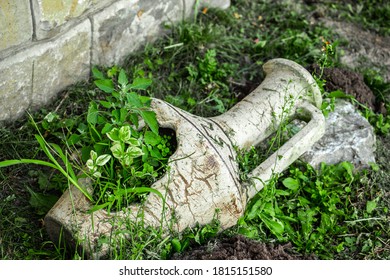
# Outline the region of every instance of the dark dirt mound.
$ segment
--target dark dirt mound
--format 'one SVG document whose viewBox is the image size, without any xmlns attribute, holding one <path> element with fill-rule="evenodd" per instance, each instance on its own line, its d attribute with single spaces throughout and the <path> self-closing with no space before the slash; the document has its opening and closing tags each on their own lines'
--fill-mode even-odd
<svg viewBox="0 0 390 280">
<path fill-rule="evenodd" d="M 218 240 L 211 241 L 208 245 L 199 246 L 190 251 L 185 252 L 181 254 L 175 254 L 172 259 L 189 260 L 290 260 L 311 259 L 315 259 L 314 256 L 302 256 L 292 250 L 292 246 L 290 243 L 283 245 L 264 244 L 239 235 L 229 238 L 225 238 Z"/>
<path fill-rule="evenodd" d="M 324 68 L 322 75 L 322 79 L 326 80 L 325 90 L 329 92 L 340 90 L 349 95 L 352 95 L 356 100 L 372 109 L 374 111 L 380 113 L 386 113 L 384 107 L 379 101 L 378 103 L 374 94 L 369 87 L 365 84 L 363 76 L 361 74 L 351 71 L 347 69 L 337 68 Z M 312 65 L 308 67 L 309 72 L 314 73 L 318 76 L 322 74 L 319 65 Z"/>
</svg>

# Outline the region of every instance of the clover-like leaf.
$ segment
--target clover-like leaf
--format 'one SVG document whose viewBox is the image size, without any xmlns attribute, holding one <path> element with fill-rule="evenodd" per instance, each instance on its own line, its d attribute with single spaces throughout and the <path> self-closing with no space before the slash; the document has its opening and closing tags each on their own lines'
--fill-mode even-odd
<svg viewBox="0 0 390 280">
<path fill-rule="evenodd" d="M 101 176 L 101 172 L 97 171 L 96 171 L 91 175 L 96 178 L 100 178 Z"/>
<path fill-rule="evenodd" d="M 119 135 L 119 140 L 126 143 L 131 137 L 131 131 L 130 126 L 122 126 L 119 130 L 119 132 L 118 137 Z"/>
<path fill-rule="evenodd" d="M 116 142 L 120 141 L 119 133 L 119 129 L 117 128 L 113 128 L 110 132 L 106 133 L 107 137 L 112 141 Z"/>
<path fill-rule="evenodd" d="M 128 154 L 125 154 L 121 159 L 121 161 L 120 159 L 122 165 L 129 166 L 133 163 L 133 159 L 135 159 Z"/>
<path fill-rule="evenodd" d="M 93 150 L 91 150 L 90 153 L 90 157 L 92 161 L 96 161 L 97 157 L 97 153 Z"/>
<path fill-rule="evenodd" d="M 99 156 L 96 160 L 96 165 L 99 166 L 103 166 L 111 159 L 111 155 L 107 154 L 106 154 Z"/>
<path fill-rule="evenodd" d="M 133 158 L 135 158 L 143 155 L 142 149 L 138 148 L 140 147 L 133 146 L 129 146 L 126 151 L 126 155 L 128 155 Z"/>
<path fill-rule="evenodd" d="M 123 157 L 124 151 L 123 147 L 119 142 L 115 142 L 115 143 L 110 149 L 112 152 L 114 157 L 118 159 L 121 159 Z"/>
<path fill-rule="evenodd" d="M 126 143 L 132 146 L 138 146 L 136 147 L 140 146 L 140 143 L 138 139 L 134 138 L 130 138 L 130 140 L 129 138 L 127 142 L 126 140 Z"/>
<path fill-rule="evenodd" d="M 88 159 L 86 163 L 87 168 L 91 171 L 93 171 L 95 169 L 95 165 L 92 159 Z"/>
</svg>

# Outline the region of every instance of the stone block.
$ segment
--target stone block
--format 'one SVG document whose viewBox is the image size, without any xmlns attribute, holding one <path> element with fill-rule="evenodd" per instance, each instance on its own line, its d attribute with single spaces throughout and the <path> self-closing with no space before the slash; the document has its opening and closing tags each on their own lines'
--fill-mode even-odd
<svg viewBox="0 0 390 280">
<path fill-rule="evenodd" d="M 33 29 L 32 20 L 29 0 L 10 1 L 4 0 L 0 0 L 0 51 L 7 49 L 11 47 L 16 46 L 28 41 L 32 41 Z"/>
<path fill-rule="evenodd" d="M 91 25 L 89 20 L 86 20 L 65 34 L 55 38 L 51 41 L 36 44 L 29 48 L 21 51 L 15 55 L 7 58 L 0 63 L 0 75 L 2 78 L 0 81 L 0 121 L 11 120 L 18 118 L 26 109 L 30 108 L 34 109 L 48 102 L 60 91 L 66 87 L 81 80 L 89 78 L 90 68 Z"/>
<path fill-rule="evenodd" d="M 329 113 L 329 115 L 326 119 L 326 124 L 325 135 L 300 158 L 314 167 L 318 168 L 322 162 L 329 164 L 336 164 L 345 161 L 353 163 L 356 168 L 361 168 L 368 167 L 370 162 L 375 162 L 375 156 L 376 140 L 373 128 L 365 118 L 359 114 L 357 110 L 351 103 L 344 100 L 337 100 L 335 106 L 335 110 Z"/>
<path fill-rule="evenodd" d="M 32 57 L 26 57 L 26 52 L 23 52 L 16 55 L 0 61 L 0 122 L 2 122 L 17 118 L 27 109 L 31 102 L 33 63 Z"/>
<path fill-rule="evenodd" d="M 67 23 L 75 20 L 79 21 L 85 19 L 88 13 L 111 3 L 115 2 L 115 0 L 39 0 L 33 0 L 34 14 L 36 29 L 36 35 L 38 40 L 52 37 L 68 28 Z"/>
<path fill-rule="evenodd" d="M 44 47 L 38 47 L 34 48 L 37 54 L 35 61 L 34 59 L 32 101 L 31 105 L 34 107 L 47 103 L 56 93 L 70 85 L 84 79 L 88 79 L 90 72 L 90 58 L 91 36 L 91 25 L 88 19 L 83 22 L 60 37 L 45 44 Z"/>
<path fill-rule="evenodd" d="M 162 29 L 161 24 L 167 21 L 177 21 L 183 18 L 183 0 L 160 1 L 158 2 L 151 0 L 124 0 L 116 2 L 99 13 L 95 14 L 92 18 L 93 28 L 92 64 L 96 64 L 109 66 L 115 64 L 120 64 L 128 54 L 140 48 L 146 41 L 151 41 L 161 34 Z"/>
</svg>

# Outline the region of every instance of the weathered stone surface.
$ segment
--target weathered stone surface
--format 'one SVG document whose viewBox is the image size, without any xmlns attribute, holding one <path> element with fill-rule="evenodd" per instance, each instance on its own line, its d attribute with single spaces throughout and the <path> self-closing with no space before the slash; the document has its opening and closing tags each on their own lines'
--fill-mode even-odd
<svg viewBox="0 0 390 280">
<path fill-rule="evenodd" d="M 0 51 L 7 49 L 11 47 L 19 45 L 32 39 L 33 31 L 32 20 L 29 0 L 9 1 L 4 0 L 0 0 Z"/>
<path fill-rule="evenodd" d="M 103 11 L 94 15 L 92 20 L 93 24 L 93 64 L 107 65 L 107 66 L 120 63 L 126 55 L 137 49 L 147 41 L 153 40 L 161 31 L 161 23 L 165 21 L 176 21 L 181 19 L 183 15 L 183 3 L 181 0 L 165 1 L 158 2 L 150 0 L 139 1 L 137 0 L 125 0 L 118 1 Z"/>
<path fill-rule="evenodd" d="M 344 100 L 337 100 L 334 112 L 330 112 L 326 120 L 326 128 L 325 135 L 307 152 L 300 158 L 318 169 L 322 161 L 328 164 L 336 164 L 345 161 L 352 162 L 356 168 L 368 167 L 370 162 L 375 162 L 375 135 L 372 127 L 365 118 L 358 113 L 356 109 L 351 103 Z"/>
<path fill-rule="evenodd" d="M 202 6 L 217 8 L 224 9 L 228 9 L 226 8 L 230 7 L 231 1 L 229 0 L 201 0 L 200 2 Z"/>
<path fill-rule="evenodd" d="M 46 103 L 58 92 L 68 86 L 89 77 L 90 69 L 91 25 L 89 20 L 86 20 L 54 41 L 46 43 L 44 47 L 35 47 L 37 55 L 34 65 L 32 100 L 32 106 L 36 107 Z"/>
<path fill-rule="evenodd" d="M 98 9 L 108 4 L 115 2 L 115 0 L 55 0 L 57 1 L 49 0 L 33 0 L 34 14 L 36 29 L 36 35 L 38 40 L 39 40 L 51 37 L 57 34 L 65 29 L 67 23 L 73 20 L 79 20 L 80 16 L 84 15 L 91 11 Z"/>
<path fill-rule="evenodd" d="M 26 49 L 4 60 L 0 64 L 0 76 L 2 77 L 0 81 L 0 121 L 15 119 L 21 115 L 28 107 L 35 108 L 46 103 L 58 93 L 62 89 L 81 80 L 89 78 L 90 64 L 90 46 L 91 26 L 88 19 L 75 28 L 71 30 L 55 40 L 35 45 L 31 48 Z"/>
<path fill-rule="evenodd" d="M 18 117 L 27 109 L 31 102 L 32 82 L 32 73 L 33 61 L 31 57 L 25 57 L 26 53 L 22 52 L 12 57 L 1 61 L 0 66 L 0 122 L 2 122 L 11 119 L 15 119 Z"/>
</svg>

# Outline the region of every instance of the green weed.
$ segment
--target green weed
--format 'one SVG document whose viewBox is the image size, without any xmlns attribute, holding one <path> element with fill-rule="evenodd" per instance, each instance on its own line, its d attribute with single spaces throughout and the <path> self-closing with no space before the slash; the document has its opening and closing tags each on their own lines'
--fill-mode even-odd
<svg viewBox="0 0 390 280">
<path fill-rule="evenodd" d="M 275 239 L 281 242 L 292 242 L 298 251 L 305 254 L 314 254 L 322 258 L 334 259 L 344 255 L 346 250 L 354 257 L 361 258 L 366 250 L 375 250 L 386 245 L 380 242 L 381 238 L 385 238 L 386 231 L 382 227 L 388 222 L 387 209 L 379 209 L 382 194 L 376 194 L 373 200 L 364 200 L 359 194 L 360 181 L 368 179 L 354 172 L 353 167 L 350 163 L 344 162 L 337 165 L 322 165 L 320 170 L 316 171 L 308 165 L 300 163 L 295 164 L 281 176 L 273 178 L 261 192 L 251 202 L 244 217 L 238 222 L 238 232 L 252 238 L 267 240 Z M 370 238 L 376 240 L 368 249 L 367 240 L 356 240 L 365 232 L 359 223 L 363 223 L 367 228 L 376 227 L 375 234 L 369 234 Z"/>
</svg>

